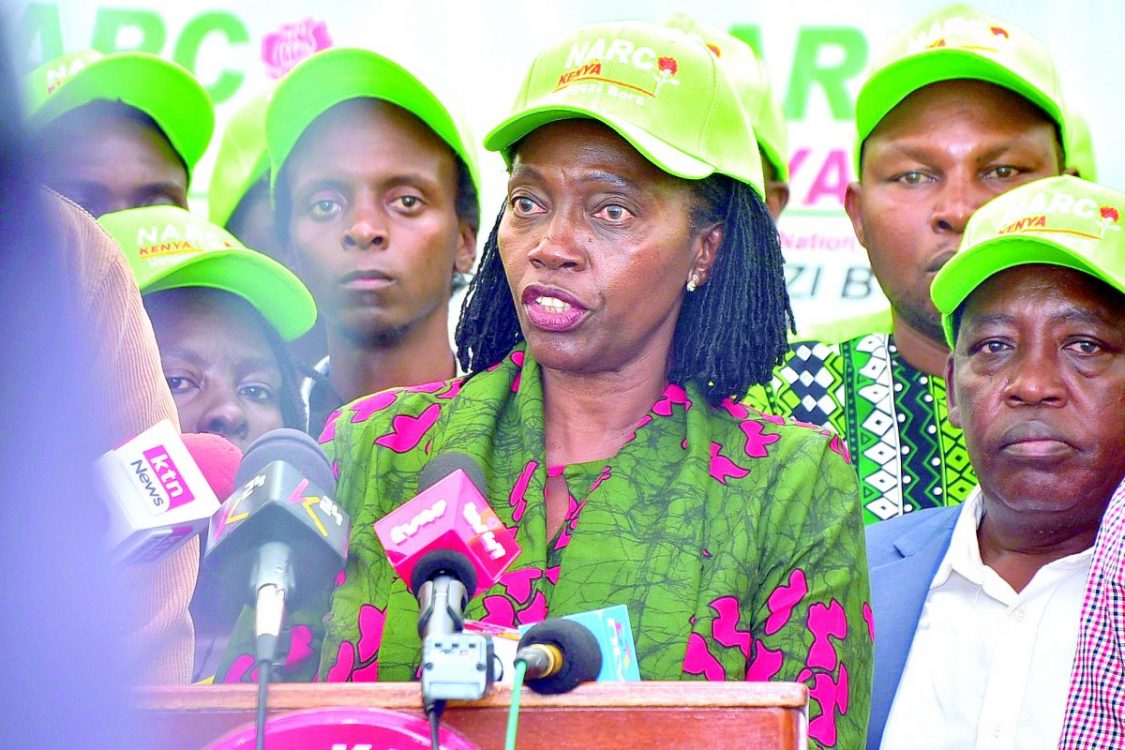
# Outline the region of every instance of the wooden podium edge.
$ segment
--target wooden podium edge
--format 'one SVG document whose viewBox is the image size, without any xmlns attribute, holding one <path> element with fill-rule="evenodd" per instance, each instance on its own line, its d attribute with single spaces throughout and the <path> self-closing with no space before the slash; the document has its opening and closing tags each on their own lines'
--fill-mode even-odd
<svg viewBox="0 0 1125 750">
<path fill-rule="evenodd" d="M 770 682 L 658 682 L 586 683 L 568 694 L 549 696 L 534 693 L 525 688 L 520 697 L 521 707 L 581 708 L 615 706 L 660 708 L 689 707 L 711 708 L 734 707 L 764 707 L 805 709 L 808 698 L 808 687 L 800 683 Z M 421 702 L 419 683 L 316 683 L 290 684 L 280 683 L 269 687 L 270 712 L 338 706 L 378 706 L 391 709 L 419 709 Z M 133 689 L 133 707 L 145 710 L 207 711 L 216 710 L 251 710 L 256 706 L 257 690 L 255 685 L 196 685 L 192 686 L 150 686 Z M 450 706 L 489 708 L 510 706 L 511 691 L 508 685 L 498 685 L 481 700 L 469 702 L 450 702 Z"/>
<path fill-rule="evenodd" d="M 588 750 L 592 747 L 619 750 L 652 747 L 698 750 L 700 736 L 711 736 L 707 746 L 722 750 L 744 750 L 749 747 L 791 750 L 807 749 L 807 686 L 798 683 L 690 682 L 643 682 L 587 683 L 567 694 L 546 697 L 526 690 L 521 695 L 521 746 L 528 750 Z M 134 709 L 145 726 L 145 750 L 198 750 L 233 732 L 252 725 L 258 690 L 255 684 L 137 688 L 131 697 Z M 422 717 L 420 683 L 271 684 L 268 707 L 271 718 L 306 710 L 376 708 Z M 501 750 L 512 695 L 510 686 L 500 685 L 479 701 L 449 703 L 443 722 L 481 750 Z"/>
</svg>

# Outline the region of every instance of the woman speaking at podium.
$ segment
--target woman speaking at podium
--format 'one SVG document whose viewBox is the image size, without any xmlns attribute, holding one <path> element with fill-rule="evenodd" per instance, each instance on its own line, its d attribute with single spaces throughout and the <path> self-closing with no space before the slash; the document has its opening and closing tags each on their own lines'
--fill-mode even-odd
<svg viewBox="0 0 1125 750">
<path fill-rule="evenodd" d="M 625 22 L 584 27 L 538 55 L 511 114 L 484 141 L 509 164 L 508 196 L 484 249 L 456 334 L 464 379 L 367 396 L 339 410 L 321 438 L 339 473 L 338 500 L 353 520 L 349 563 L 333 596 L 325 630 L 295 637 L 284 679 L 411 680 L 419 673 L 418 603 L 390 567 L 371 525 L 416 493 L 419 471 L 432 457 L 451 450 L 467 454 L 484 468 L 489 502 L 523 550 L 501 581 L 469 603 L 466 617 L 511 626 L 618 604 L 628 606 L 642 679 L 790 680 L 810 686 L 810 739 L 824 747 L 860 747 L 867 720 L 871 651 L 866 563 L 855 476 L 839 438 L 744 408 L 738 401 L 752 384 L 764 382 L 785 350 L 789 311 L 777 232 L 762 201 L 762 173 L 755 138 L 733 91 L 706 47 L 678 31 L 647 23 Z"/>
</svg>

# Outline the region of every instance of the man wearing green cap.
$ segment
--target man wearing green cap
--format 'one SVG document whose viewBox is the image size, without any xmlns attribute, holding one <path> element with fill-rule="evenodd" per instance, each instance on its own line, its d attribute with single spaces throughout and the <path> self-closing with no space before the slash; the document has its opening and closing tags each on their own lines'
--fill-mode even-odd
<svg viewBox="0 0 1125 750">
<path fill-rule="evenodd" d="M 768 396 L 753 398 L 760 407 L 816 424 L 831 425 L 848 442 L 860 479 L 865 518 L 868 524 L 923 508 L 961 503 L 976 484 L 961 431 L 949 421 L 945 406 L 944 364 L 949 351 L 928 292 L 933 276 L 953 254 L 969 215 L 989 198 L 1029 181 L 1063 171 L 1067 123 L 1058 79 L 1044 45 L 1022 31 L 961 5 L 932 13 L 894 39 L 861 88 L 856 102 L 858 181 L 849 185 L 845 204 L 859 240 L 867 248 L 872 268 L 891 305 L 890 313 L 870 329 L 795 343 L 789 359 L 776 373 Z"/>
<path fill-rule="evenodd" d="M 1022 185 L 984 205 L 967 223 L 959 250 L 933 280 L 932 297 L 952 352 L 945 368 L 950 421 L 962 429 L 980 485 L 961 506 L 926 510 L 867 529 L 876 638 L 874 691 L 868 748 L 945 748 L 949 747 L 1056 748 L 1062 725 L 1091 551 L 1104 511 L 1125 470 L 1125 222 L 1125 195 L 1068 175 Z"/>
<path fill-rule="evenodd" d="M 193 168 L 206 149 L 214 126 L 213 106 L 206 92 L 190 73 L 178 65 L 142 51 L 104 55 L 90 50 L 59 57 L 42 65 L 25 78 L 25 95 L 29 110 L 28 120 L 39 159 L 41 181 L 95 215 L 146 205 L 169 204 L 186 208 L 188 189 Z"/>
<path fill-rule="evenodd" d="M 278 229 L 323 314 L 329 359 L 317 367 L 328 374 L 309 390 L 310 431 L 317 435 L 330 412 L 349 400 L 394 386 L 422 384 L 451 378 L 457 373 L 448 333 L 449 301 L 455 276 L 469 272 L 473 262 L 479 215 L 475 161 L 467 139 L 445 106 L 414 76 L 390 60 L 367 50 L 338 48 L 318 52 L 293 69 L 278 85 L 266 114 L 266 135 L 271 164 Z"/>
</svg>

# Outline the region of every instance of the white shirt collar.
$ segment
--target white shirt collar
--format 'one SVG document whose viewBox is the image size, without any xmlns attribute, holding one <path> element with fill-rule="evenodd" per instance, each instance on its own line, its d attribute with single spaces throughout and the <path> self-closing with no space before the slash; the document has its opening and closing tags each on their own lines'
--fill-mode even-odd
<svg viewBox="0 0 1125 750">
<path fill-rule="evenodd" d="M 979 485 L 963 503 L 962 508 L 953 530 L 949 547 L 930 584 L 931 591 L 945 584 L 953 572 L 984 589 L 985 593 L 1008 605 L 1014 602 L 1017 593 L 995 571 L 982 562 L 977 533 L 984 511 L 983 496 Z M 1051 577 L 1068 572 L 1078 567 L 1088 566 L 1092 553 L 1092 546 L 1080 552 L 1053 561 L 1038 571 L 1036 577 L 1043 573 Z"/>
</svg>

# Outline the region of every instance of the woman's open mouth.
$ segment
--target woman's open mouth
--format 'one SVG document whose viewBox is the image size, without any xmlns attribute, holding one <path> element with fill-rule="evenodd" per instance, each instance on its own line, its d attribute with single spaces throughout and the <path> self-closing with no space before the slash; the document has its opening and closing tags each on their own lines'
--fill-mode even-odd
<svg viewBox="0 0 1125 750">
<path fill-rule="evenodd" d="M 588 312 L 573 295 L 561 289 L 530 284 L 523 292 L 521 300 L 530 322 L 537 328 L 552 332 L 564 332 L 572 330 L 582 323 Z"/>
</svg>

